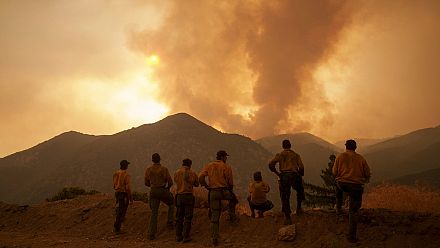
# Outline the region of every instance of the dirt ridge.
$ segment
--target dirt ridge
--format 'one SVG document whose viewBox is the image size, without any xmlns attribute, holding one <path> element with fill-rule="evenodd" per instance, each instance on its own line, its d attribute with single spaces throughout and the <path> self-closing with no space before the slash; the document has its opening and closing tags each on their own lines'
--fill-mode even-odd
<svg viewBox="0 0 440 248">
<path fill-rule="evenodd" d="M 23 206 L 0 203 L 0 247 L 159 247 L 173 247 L 177 245 L 188 247 L 203 247 L 210 246 L 210 227 L 206 209 L 196 209 L 194 216 L 192 233 L 193 242 L 186 244 L 176 244 L 174 237 L 174 232 L 166 229 L 166 207 L 161 207 L 158 238 L 154 241 L 147 241 L 147 228 L 150 211 L 147 204 L 137 201 L 129 208 L 123 229 L 125 233 L 117 236 L 112 233 L 113 218 L 115 201 L 110 194 L 100 194 L 91 196 L 83 196 L 75 199 L 52 202 L 46 202 L 29 206 Z M 345 239 L 345 234 L 347 227 L 347 217 L 342 221 L 338 221 L 334 213 L 322 211 L 308 210 L 301 216 L 294 216 L 297 232 L 297 236 L 294 242 L 290 243 L 277 241 L 277 233 L 283 222 L 282 215 L 276 212 L 269 213 L 262 219 L 253 219 L 245 215 L 240 215 L 240 221 L 236 226 L 226 222 L 226 216 L 222 216 L 221 225 L 221 247 L 335 247 L 439 247 L 440 241 L 440 218 L 439 214 L 408 212 L 400 212 L 383 209 L 362 209 L 359 230 L 360 244 L 355 245 L 348 243 Z"/>
</svg>

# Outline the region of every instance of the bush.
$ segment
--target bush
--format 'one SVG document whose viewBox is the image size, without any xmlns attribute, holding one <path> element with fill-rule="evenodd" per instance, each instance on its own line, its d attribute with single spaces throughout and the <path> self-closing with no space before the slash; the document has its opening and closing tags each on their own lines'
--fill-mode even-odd
<svg viewBox="0 0 440 248">
<path fill-rule="evenodd" d="M 132 197 L 134 201 L 141 201 L 145 203 L 148 203 L 148 193 L 145 192 L 145 193 L 135 191 L 133 192 L 132 193 Z"/>
<path fill-rule="evenodd" d="M 50 202 L 54 201 L 57 201 L 67 199 L 72 199 L 78 196 L 85 195 L 93 195 L 99 193 L 98 191 L 94 190 L 87 191 L 79 187 L 65 187 L 54 196 L 50 198 L 48 198 L 45 200 Z"/>
</svg>

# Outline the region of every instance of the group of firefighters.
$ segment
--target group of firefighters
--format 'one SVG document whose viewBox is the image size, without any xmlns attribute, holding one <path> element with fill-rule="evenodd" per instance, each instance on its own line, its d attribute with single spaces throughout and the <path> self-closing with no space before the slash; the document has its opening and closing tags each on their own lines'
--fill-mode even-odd
<svg viewBox="0 0 440 248">
<path fill-rule="evenodd" d="M 209 217 L 211 222 L 212 242 L 215 246 L 219 244 L 219 223 L 222 207 L 222 201 L 228 201 L 229 222 L 236 224 L 239 220 L 235 212 L 235 208 L 238 201 L 233 191 L 233 177 L 231 167 L 226 163 L 228 155 L 226 151 L 221 150 L 216 153 L 216 160 L 206 165 L 198 175 L 191 168 L 192 162 L 189 158 L 182 160 L 182 166 L 174 173 L 174 181 L 176 185 L 175 196 L 169 191 L 173 184 L 173 180 L 167 168 L 161 165 L 159 153 L 152 154 L 152 165 L 145 170 L 145 185 L 151 188 L 149 198 L 149 205 L 151 209 L 148 237 L 151 241 L 156 238 L 157 228 L 158 209 L 161 201 L 168 206 L 167 225 L 169 229 L 176 229 L 176 242 L 191 242 L 190 232 L 195 202 L 193 187 L 201 186 L 208 189 Z M 344 191 L 349 197 L 349 228 L 347 239 L 351 242 L 358 242 L 357 233 L 357 226 L 359 211 L 362 203 L 363 185 L 369 181 L 370 175 L 370 170 L 366 161 L 361 155 L 355 152 L 357 146 L 355 140 L 346 140 L 346 151 L 338 155 L 334 161 L 333 172 L 336 182 L 336 212 L 340 217 L 343 213 L 342 206 Z M 296 215 L 302 214 L 301 202 L 305 199 L 303 183 L 304 167 L 300 155 L 291 149 L 291 144 L 289 140 L 283 140 L 282 144 L 283 150 L 274 157 L 269 163 L 268 168 L 279 177 L 279 187 L 282 204 L 282 211 L 285 216 L 284 225 L 292 225 L 290 201 L 291 188 L 297 191 L 297 198 Z M 113 184 L 117 204 L 116 211 L 116 220 L 114 224 L 114 233 L 119 234 L 129 203 L 133 201 L 130 187 L 131 181 L 127 171 L 129 162 L 123 159 L 120 163 L 120 168 L 113 176 Z M 273 208 L 273 203 L 267 199 L 266 195 L 270 189 L 269 185 L 262 180 L 261 172 L 257 171 L 253 176 L 254 181 L 250 183 L 248 201 L 251 212 L 251 217 L 256 218 L 255 211 L 258 217 L 263 217 L 263 213 Z M 278 162 L 279 170 L 275 167 Z M 176 207 L 177 213 L 173 214 Z"/>
</svg>

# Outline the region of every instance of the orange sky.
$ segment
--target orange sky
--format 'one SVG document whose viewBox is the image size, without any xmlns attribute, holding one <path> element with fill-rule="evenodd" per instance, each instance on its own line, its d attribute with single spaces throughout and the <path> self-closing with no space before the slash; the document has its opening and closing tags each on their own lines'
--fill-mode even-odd
<svg viewBox="0 0 440 248">
<path fill-rule="evenodd" d="M 440 44 L 440 1 L 266 1 L 251 0 L 237 1 L 49 1 L 7 1 L 0 1 L 0 106 L 0 157 L 28 148 L 65 131 L 73 130 L 93 134 L 110 134 L 146 123 L 151 123 L 175 112 L 187 112 L 207 123 L 226 131 L 239 133 L 256 138 L 276 133 L 306 131 L 332 141 L 355 137 L 386 137 L 440 124 Z"/>
</svg>

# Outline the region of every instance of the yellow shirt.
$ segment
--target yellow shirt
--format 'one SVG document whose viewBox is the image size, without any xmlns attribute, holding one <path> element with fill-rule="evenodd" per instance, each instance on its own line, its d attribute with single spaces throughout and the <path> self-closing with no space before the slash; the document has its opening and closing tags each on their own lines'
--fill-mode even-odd
<svg viewBox="0 0 440 248">
<path fill-rule="evenodd" d="M 233 180 L 232 171 L 231 167 L 222 161 L 221 160 L 217 160 L 206 165 L 202 170 L 199 175 L 199 181 L 202 186 L 206 185 L 210 188 L 233 188 Z M 205 178 L 208 175 L 209 184 L 206 183 Z"/>
<path fill-rule="evenodd" d="M 130 186 L 131 182 L 131 179 L 126 170 L 122 170 L 120 169 L 114 173 L 113 178 L 113 187 L 116 192 L 125 192 L 131 195 L 131 190 Z"/>
<path fill-rule="evenodd" d="M 295 172 L 300 173 L 300 174 L 304 172 L 304 166 L 301 159 L 300 155 L 290 149 L 284 149 L 283 151 L 275 155 L 275 157 L 270 161 L 269 166 L 271 170 L 275 169 L 275 168 L 276 163 L 279 163 L 279 168 L 281 172 Z"/>
<path fill-rule="evenodd" d="M 270 190 L 270 188 L 268 184 L 262 181 L 254 181 L 249 184 L 249 191 L 251 198 L 251 202 L 255 204 L 261 204 L 266 202 L 267 200 L 266 195 Z"/>
<path fill-rule="evenodd" d="M 174 181 L 176 184 L 177 188 L 176 193 L 179 194 L 193 193 L 193 187 L 195 187 L 199 186 L 198 178 L 196 173 L 186 166 L 183 166 L 177 170 L 174 175 Z"/>
<path fill-rule="evenodd" d="M 154 164 L 152 165 L 146 169 L 145 174 L 145 185 L 149 187 L 167 187 L 165 186 L 171 187 L 173 184 L 173 182 L 169 172 L 168 169 L 160 164 Z"/>
<path fill-rule="evenodd" d="M 369 181 L 370 176 L 370 169 L 364 157 L 354 151 L 348 150 L 340 154 L 336 158 L 332 171 L 335 177 L 337 182 L 342 182 L 358 184 L 363 184 Z"/>
</svg>

